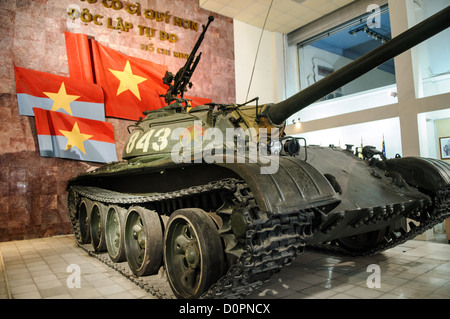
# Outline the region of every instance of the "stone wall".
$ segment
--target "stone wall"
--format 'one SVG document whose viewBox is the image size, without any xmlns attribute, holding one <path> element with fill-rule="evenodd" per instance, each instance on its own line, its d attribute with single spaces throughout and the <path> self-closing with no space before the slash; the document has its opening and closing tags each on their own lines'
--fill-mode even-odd
<svg viewBox="0 0 450 319">
<path fill-rule="evenodd" d="M 137 1 L 99 0 L 30 0 L 0 1 L 0 18 L 2 22 L 2 34 L 0 38 L 0 234 L 0 241 L 5 241 L 72 233 L 67 213 L 67 200 L 66 185 L 68 180 L 80 173 L 97 166 L 97 164 L 54 158 L 40 157 L 34 118 L 19 115 L 18 110 L 14 74 L 14 65 L 26 68 L 69 77 L 64 32 L 84 33 L 101 43 L 125 54 L 166 65 L 174 74 L 187 60 L 175 56 L 174 52 L 189 54 L 202 29 L 201 25 L 206 23 L 210 12 L 199 8 L 197 0 L 141 0 Z M 201 48 L 202 59 L 192 79 L 194 85 L 187 95 L 209 98 L 218 103 L 235 103 L 235 86 L 233 20 L 213 13 L 215 19 L 208 31 Z M 114 126 L 117 153 L 119 160 L 128 134 L 127 127 L 131 121 L 107 118 Z M 72 20 L 67 13 L 69 7 L 75 9 Z M 134 9 L 139 9 L 140 15 L 132 13 Z M 164 35 L 171 36 L 168 40 L 164 40 Z"/>
</svg>

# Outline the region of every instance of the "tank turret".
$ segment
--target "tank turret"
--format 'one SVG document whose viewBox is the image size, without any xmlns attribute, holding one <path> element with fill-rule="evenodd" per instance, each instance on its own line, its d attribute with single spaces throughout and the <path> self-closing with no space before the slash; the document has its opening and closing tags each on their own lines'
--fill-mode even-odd
<svg viewBox="0 0 450 319">
<path fill-rule="evenodd" d="M 287 136 L 284 132 L 285 122 L 288 117 L 345 84 L 448 27 L 449 7 L 324 79 L 280 103 L 259 106 L 257 98 L 242 105 L 213 103 L 191 108 L 183 93 L 192 85 L 190 79 L 200 60 L 201 53 L 196 55 L 212 18 L 208 22 L 185 65 L 177 74 L 167 73 L 163 81 L 169 88 L 164 97 L 168 105 L 164 108 L 146 113 L 146 117 L 130 127 L 131 131 L 123 151 L 123 161 L 109 164 L 73 178 L 68 184 L 68 210 L 77 243 L 89 252 L 94 252 L 106 263 L 123 263 L 128 265 L 124 274 L 129 277 L 152 276 L 153 285 L 147 289 L 161 297 L 161 287 L 168 286 L 170 291 L 162 296 L 182 298 L 235 298 L 247 295 L 302 253 L 307 245 L 327 245 L 353 256 L 377 253 L 417 236 L 450 216 L 450 165 L 442 161 L 417 157 L 388 159 L 376 158 L 379 152 L 370 148 L 365 159 L 358 158 L 351 151 L 333 147 L 300 146 L 301 139 Z M 156 275 L 163 270 L 167 276 Z"/>
<path fill-rule="evenodd" d="M 226 141 L 225 130 L 243 129 L 245 134 L 235 132 L 234 136 L 246 138 L 259 145 L 270 144 L 282 152 L 285 148 L 289 154 L 297 154 L 300 147 L 296 139 L 285 138 L 279 142 L 283 135 L 285 122 L 288 117 L 292 115 L 346 84 L 447 28 L 450 24 L 448 17 L 450 13 L 450 9 L 447 8 L 349 64 L 291 97 L 279 103 L 257 106 L 248 104 L 258 99 L 253 100 L 241 105 L 231 105 L 213 104 L 197 107 L 188 112 L 188 101 L 183 97 L 186 90 L 192 86 L 190 79 L 201 57 L 201 53 L 196 56 L 198 50 L 209 25 L 214 19 L 210 17 L 190 55 L 185 65 L 177 72 L 176 76 L 168 72 L 162 81 L 170 87 L 164 96 L 168 106 L 160 110 L 149 112 L 146 118 L 138 124 L 139 130 L 131 133 L 122 157 L 128 159 L 133 157 L 153 154 L 168 155 L 169 150 L 180 149 L 179 141 L 187 135 L 195 135 L 197 142 L 204 146 L 209 144 L 203 142 L 211 137 L 207 135 L 208 129 L 217 129 L 225 134 L 221 137 L 224 142 L 221 146 L 215 145 L 215 153 L 219 147 L 224 149 L 235 148 L 230 141 Z M 164 140 L 163 147 L 158 146 L 153 148 L 146 145 L 138 148 L 136 141 L 143 139 L 144 144 L 149 143 L 153 136 Z M 274 134 L 259 134 L 261 129 L 277 129 Z M 172 123 L 160 126 L 168 115 Z M 191 153 L 202 150 L 197 147 L 192 147 Z M 180 134 L 172 135 L 177 128 Z M 179 131 L 180 127 L 184 129 L 184 133 Z"/>
</svg>

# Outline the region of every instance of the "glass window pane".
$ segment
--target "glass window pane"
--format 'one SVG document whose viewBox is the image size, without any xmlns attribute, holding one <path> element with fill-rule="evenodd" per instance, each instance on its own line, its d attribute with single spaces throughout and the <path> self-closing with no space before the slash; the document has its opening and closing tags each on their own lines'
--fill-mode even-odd
<svg viewBox="0 0 450 319">
<path fill-rule="evenodd" d="M 435 36 L 429 39 L 413 49 L 413 60 L 415 70 L 416 94 L 418 98 L 436 95 L 450 92 L 450 29 L 446 29 Z M 414 25 L 424 20 L 450 5 L 450 0 L 435 0 L 431 1 L 415 0 L 412 10 L 409 11 L 409 17 L 413 22 Z"/>
<path fill-rule="evenodd" d="M 391 38 L 391 32 L 389 14 L 388 11 L 380 15 L 379 19 L 377 20 L 378 24 L 369 24 L 366 19 L 360 20 L 359 24 L 354 24 L 350 27 L 338 32 L 331 30 L 325 35 L 313 43 L 301 44 L 299 46 L 300 86 L 302 90 L 330 74 L 379 46 Z M 396 83 L 394 61 L 390 60 L 382 65 L 340 88 L 333 92 L 328 93 L 322 100 L 327 100 L 388 86 Z"/>
</svg>

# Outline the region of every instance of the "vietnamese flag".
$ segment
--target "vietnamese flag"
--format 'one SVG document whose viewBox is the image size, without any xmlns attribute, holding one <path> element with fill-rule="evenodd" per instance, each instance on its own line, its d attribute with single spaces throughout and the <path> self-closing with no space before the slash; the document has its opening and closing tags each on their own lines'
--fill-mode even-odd
<svg viewBox="0 0 450 319">
<path fill-rule="evenodd" d="M 87 35 L 67 32 L 65 32 L 65 37 L 67 57 L 68 58 L 69 72 L 71 78 L 85 81 L 89 82 L 94 83 L 93 64 L 92 66 L 91 53 L 90 42 Z"/>
<path fill-rule="evenodd" d="M 104 97 L 102 88 L 95 84 L 62 76 L 47 73 L 23 68 L 14 66 L 17 96 L 19 111 L 20 115 L 34 116 L 33 108 L 37 107 L 42 109 L 55 111 L 64 113 L 69 115 L 103 121 L 105 120 L 105 116 Z"/>
<path fill-rule="evenodd" d="M 128 56 L 91 40 L 91 45 L 93 52 L 93 56 L 95 75 L 95 82 L 103 88 L 105 96 L 105 116 L 136 120 L 143 116 L 143 112 L 147 110 L 154 110 L 165 107 L 164 98 L 158 96 L 167 92 L 168 86 L 163 84 L 162 80 L 167 70 L 166 66 L 155 63 L 142 59 Z"/>
<path fill-rule="evenodd" d="M 57 157 L 85 161 L 105 163 L 117 161 L 113 127 L 111 123 L 83 118 L 74 117 L 58 112 L 35 108 L 34 110 L 39 147 L 41 156 L 46 157 Z"/>
</svg>

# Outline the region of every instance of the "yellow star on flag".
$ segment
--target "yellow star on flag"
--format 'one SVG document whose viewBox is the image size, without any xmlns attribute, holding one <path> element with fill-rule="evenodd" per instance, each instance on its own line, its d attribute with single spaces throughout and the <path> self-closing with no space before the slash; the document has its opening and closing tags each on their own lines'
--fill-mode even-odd
<svg viewBox="0 0 450 319">
<path fill-rule="evenodd" d="M 141 83 L 147 80 L 146 78 L 133 74 L 130 63 L 127 59 L 125 67 L 123 71 L 113 70 L 109 68 L 109 71 L 116 77 L 120 80 L 120 84 L 117 91 L 117 96 L 125 91 L 130 90 L 141 102 L 140 92 L 138 86 Z"/>
<path fill-rule="evenodd" d="M 90 135 L 81 133 L 77 122 L 73 125 L 72 131 L 70 131 L 58 130 L 68 139 L 65 151 L 73 147 L 77 147 L 80 151 L 86 154 L 86 153 L 83 142 L 89 139 L 94 135 Z"/>
<path fill-rule="evenodd" d="M 80 96 L 72 95 L 67 94 L 64 82 L 62 82 L 61 86 L 58 92 L 59 93 L 43 92 L 46 96 L 47 96 L 54 101 L 52 107 L 51 111 L 56 111 L 62 108 L 63 109 L 69 114 L 72 115 L 72 112 L 70 107 L 70 103 L 80 98 Z"/>
</svg>

